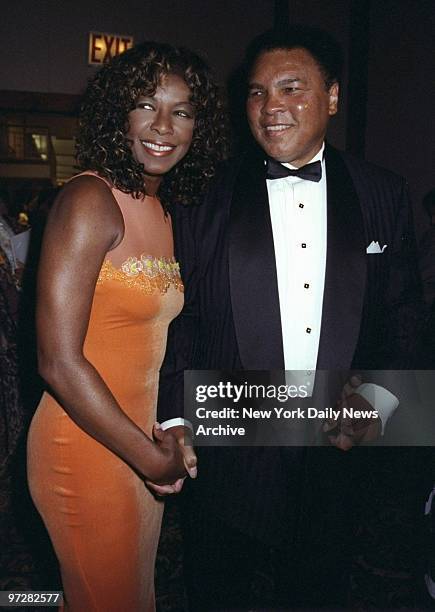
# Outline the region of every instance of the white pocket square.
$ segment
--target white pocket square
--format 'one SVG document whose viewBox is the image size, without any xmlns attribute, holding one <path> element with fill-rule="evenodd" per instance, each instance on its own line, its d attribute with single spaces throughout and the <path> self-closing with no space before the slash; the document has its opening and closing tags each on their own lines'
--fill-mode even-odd
<svg viewBox="0 0 435 612">
<path fill-rule="evenodd" d="M 378 254 L 383 253 L 387 247 L 386 243 L 381 249 L 379 242 L 377 241 L 372 241 L 369 245 L 366 250 L 367 254 Z"/>
</svg>

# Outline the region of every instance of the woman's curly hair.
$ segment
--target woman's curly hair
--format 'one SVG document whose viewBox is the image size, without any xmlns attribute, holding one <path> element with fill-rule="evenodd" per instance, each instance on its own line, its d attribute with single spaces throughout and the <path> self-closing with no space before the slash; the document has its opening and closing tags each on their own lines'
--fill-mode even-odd
<svg viewBox="0 0 435 612">
<path fill-rule="evenodd" d="M 175 74 L 183 78 L 191 92 L 191 102 L 195 110 L 195 119 L 192 143 L 186 156 L 164 176 L 159 188 L 158 195 L 165 209 L 171 203 L 191 204 L 199 201 L 208 181 L 214 174 L 217 163 L 224 158 L 227 152 L 227 129 L 226 118 L 218 88 L 211 78 L 209 68 L 201 58 L 189 50 L 161 43 L 144 42 L 123 53 L 101 68 L 89 84 L 82 103 L 76 149 L 77 159 L 81 168 L 93 170 L 110 181 L 118 189 L 139 198 L 146 196 L 143 174 L 144 167 L 134 159 L 128 137 L 128 113 L 132 111 L 139 96 L 154 94 L 164 75 Z"/>
</svg>

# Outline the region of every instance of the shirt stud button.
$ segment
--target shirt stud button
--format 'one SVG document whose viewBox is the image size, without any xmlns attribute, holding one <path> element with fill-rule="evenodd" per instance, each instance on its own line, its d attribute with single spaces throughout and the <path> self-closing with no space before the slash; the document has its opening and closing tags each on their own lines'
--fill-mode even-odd
<svg viewBox="0 0 435 612">
<path fill-rule="evenodd" d="M 302 248 L 306 248 L 307 244 L 306 246 L 306 243 L 302 243 L 301 246 Z"/>
<path fill-rule="evenodd" d="M 308 289 L 310 285 L 307 283 L 305 283 L 304 286 L 305 289 Z"/>
<path fill-rule="evenodd" d="M 311 333 L 312 329 L 311 331 L 311 328 L 307 327 L 309 328 L 306 328 L 306 333 L 309 333 L 307 334 Z"/>
<path fill-rule="evenodd" d="M 304 208 L 304 204 L 300 203 L 299 204 L 299 208 L 303 209 Z"/>
</svg>

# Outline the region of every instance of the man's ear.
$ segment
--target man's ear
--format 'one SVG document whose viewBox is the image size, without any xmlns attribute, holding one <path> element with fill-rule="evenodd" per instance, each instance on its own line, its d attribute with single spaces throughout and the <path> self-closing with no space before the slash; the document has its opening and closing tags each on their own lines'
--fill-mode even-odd
<svg viewBox="0 0 435 612">
<path fill-rule="evenodd" d="M 329 106 L 328 111 L 331 116 L 336 114 L 338 110 L 339 83 L 335 82 L 336 83 L 333 83 L 329 89 Z"/>
</svg>

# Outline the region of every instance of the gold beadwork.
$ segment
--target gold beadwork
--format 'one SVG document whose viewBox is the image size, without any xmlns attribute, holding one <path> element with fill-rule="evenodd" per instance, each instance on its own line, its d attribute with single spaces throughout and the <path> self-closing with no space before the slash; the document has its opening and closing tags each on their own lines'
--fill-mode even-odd
<svg viewBox="0 0 435 612">
<path fill-rule="evenodd" d="M 108 259 L 104 261 L 98 277 L 97 283 L 100 284 L 106 280 L 117 280 L 129 287 L 137 288 L 148 294 L 151 294 L 157 291 L 161 293 L 166 293 L 172 284 L 177 291 L 184 292 L 184 287 L 181 278 L 179 265 L 174 258 L 157 258 L 143 254 L 139 259 L 135 257 L 130 257 L 121 265 L 121 270 L 113 266 L 112 262 Z"/>
</svg>

